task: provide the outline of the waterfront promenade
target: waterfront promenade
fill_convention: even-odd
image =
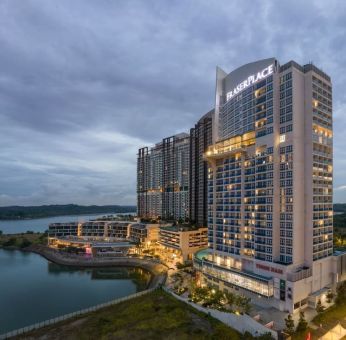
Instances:
[[[168,267],[158,261],[137,257],[105,257],[101,258],[93,257],[87,257],[79,255],[63,253],[43,245],[32,245],[24,250],[36,253],[44,257],[50,261],[62,265],[81,267],[135,267],[144,269],[150,272],[152,275],[148,288],[154,288],[165,283]]]

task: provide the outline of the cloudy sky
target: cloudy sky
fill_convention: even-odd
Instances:
[[[52,203],[107,204],[135,204],[136,154],[138,148],[158,141],[163,137],[189,129],[199,117],[213,106],[216,64],[229,72],[245,63],[273,56],[283,63],[293,59],[303,64],[311,61],[332,76],[334,89],[335,202],[346,202],[346,19],[346,2],[340,1],[204,1],[52,0],[0,0],[0,205],[32,205]]]

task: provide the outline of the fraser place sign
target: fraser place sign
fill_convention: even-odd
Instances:
[[[270,75],[274,72],[274,65],[272,64],[265,68],[261,71],[256,74],[251,75],[245,80],[240,83],[231,91],[226,94],[226,100],[228,101],[240,92],[256,82],[265,78]]]

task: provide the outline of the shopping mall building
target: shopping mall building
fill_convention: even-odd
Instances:
[[[222,289],[235,289],[248,292],[280,310],[293,312],[308,305],[314,306],[339,279],[336,269],[341,258],[333,256],[333,140],[332,113],[332,86],[330,77],[312,64],[300,65],[293,61],[282,65],[273,57],[244,65],[228,74],[218,67],[216,75],[216,94],[213,121],[212,145],[208,147],[204,155],[208,165],[208,251],[196,255],[194,262],[202,281]]]

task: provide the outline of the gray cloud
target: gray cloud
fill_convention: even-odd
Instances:
[[[346,79],[345,49],[346,29],[346,5],[339,1],[239,1],[199,2],[157,1],[26,0],[1,0],[0,8],[0,205],[21,204],[64,203],[73,202],[85,204],[135,204],[136,151],[139,147],[156,142],[162,138],[180,131],[187,131],[199,117],[213,106],[215,78],[215,66],[219,65],[228,71],[253,60],[274,56],[283,63],[292,59],[300,63],[312,61],[332,76],[334,84],[335,130],[335,187],[346,186],[346,155],[342,136],[346,123],[343,113],[346,108],[346,94],[343,90]],[[336,190],[335,201],[346,201],[346,190]]]

